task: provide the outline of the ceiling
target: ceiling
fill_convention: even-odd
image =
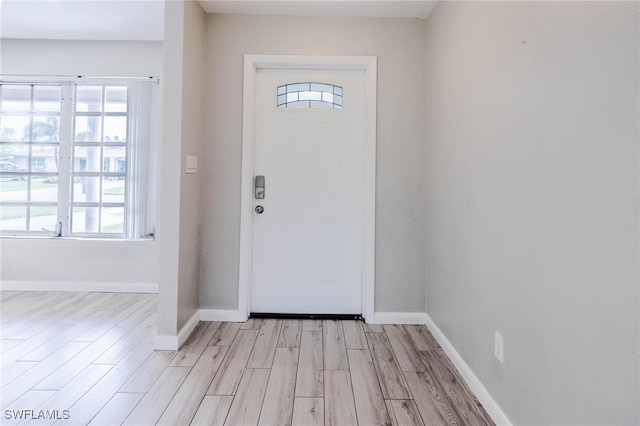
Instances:
[[[163,40],[164,2],[156,0],[115,1],[111,0],[1,0],[0,6],[1,20],[0,35],[4,38],[85,40]]]
[[[164,2],[161,0],[0,0],[0,34],[2,38],[25,39],[82,40],[163,40]],[[396,17],[427,18],[437,1],[417,0],[300,0],[291,1],[257,0],[199,0],[200,5],[208,13],[317,16],[382,17]]]

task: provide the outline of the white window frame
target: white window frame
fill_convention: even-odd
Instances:
[[[104,172],[104,152],[113,142],[104,142],[104,137],[106,117],[125,117],[127,121],[127,143],[116,143],[112,147],[125,148],[125,161],[129,161],[131,148],[128,142],[133,131],[129,128],[130,118],[129,104],[131,104],[129,94],[127,94],[127,113],[112,113],[104,110],[106,99],[106,87],[128,87],[128,84],[121,82],[117,84],[90,81],[92,82],[74,84],[72,88],[72,96],[76,95],[79,87],[101,87],[101,106],[100,111],[94,112],[77,111],[77,100],[72,98],[72,113],[71,120],[74,130],[70,139],[71,143],[69,150],[71,161],[70,175],[68,180],[71,187],[70,196],[70,205],[67,211],[71,214],[67,216],[68,223],[62,222],[62,229],[66,231],[68,236],[77,237],[90,237],[98,235],[108,238],[119,238],[134,239],[128,232],[128,223],[132,220],[127,212],[132,210],[127,208],[128,201],[127,194],[131,185],[130,174],[126,172],[131,168],[126,167],[124,172]],[[86,179],[97,178],[101,189],[105,179],[111,177],[122,177],[125,181],[125,189],[122,202],[112,203],[102,201],[103,188],[100,192],[97,201],[87,201],[79,202],[74,199],[73,188],[77,177]],[[78,117],[96,117],[100,119],[101,124],[100,128],[102,133],[99,138],[100,142],[86,141],[76,141],[74,136],[77,132],[75,126]],[[73,225],[74,216],[72,210],[76,208],[97,209],[98,232],[73,232]],[[75,148],[85,147],[88,153],[91,148],[98,148],[100,155],[97,171],[75,170]],[[123,208],[123,233],[106,233],[101,231],[105,208]]]
[[[150,239],[154,238],[155,228],[155,215],[152,211],[154,206],[153,197],[149,196],[150,182],[148,171],[156,169],[146,164],[155,158],[155,145],[150,139],[156,135],[151,127],[152,117],[156,111],[153,104],[155,96],[149,82],[156,86],[159,80],[155,77],[135,78],[48,77],[21,76],[0,76],[0,84],[59,84],[62,88],[59,152],[57,214],[57,225],[55,230],[37,231],[0,231],[0,236],[33,236],[60,237],[127,240]],[[128,96],[127,109],[127,134],[124,209],[125,207],[123,233],[72,233],[71,223],[73,164],[75,108],[75,87],[80,84],[101,86],[108,85],[126,85],[135,96]],[[99,176],[103,177],[103,165],[101,161]],[[133,137],[133,129],[143,136]],[[132,110],[138,115],[132,118]]]

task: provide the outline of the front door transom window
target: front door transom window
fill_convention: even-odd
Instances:
[[[342,87],[334,85],[322,83],[309,83],[296,83],[278,86],[277,91],[277,107],[280,109],[285,108],[289,109],[292,108],[315,109],[319,108],[330,109],[341,109],[343,106],[343,91]]]

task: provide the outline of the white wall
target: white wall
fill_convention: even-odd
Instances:
[[[197,2],[178,2],[167,0],[165,4],[165,50],[163,96],[163,116],[159,205],[159,219],[157,236],[160,246],[160,286],[158,312],[158,333],[160,337],[158,345],[167,348],[164,343],[175,338],[199,308],[199,259],[201,248],[200,224],[201,200],[201,173],[185,175],[185,158],[187,154],[201,156],[204,124],[202,120],[202,95],[204,60],[204,14]]]
[[[184,37],[184,2],[165,1],[164,30],[164,61],[162,87],[163,98],[162,109],[162,136],[160,148],[160,183],[158,197],[158,214],[156,239],[159,245],[159,287],[157,335],[172,338],[177,336],[179,260],[180,234],[180,210],[181,172],[182,100],[183,61]],[[156,341],[156,346],[171,349],[175,343],[165,345]]]
[[[97,241],[65,239],[45,239],[1,238],[0,243],[0,262],[2,266],[0,276],[1,281],[96,283],[158,283],[158,245],[153,241]],[[1,39],[0,74],[48,75],[125,76],[161,76],[162,70],[163,42],[128,42],[15,40]]]
[[[180,218],[180,254],[178,307],[178,329],[180,329],[199,308],[200,271],[200,257],[202,244],[201,203],[201,185],[203,173],[203,143],[204,133],[203,94],[205,85],[204,74],[204,62],[205,14],[196,1],[185,2],[185,23],[183,80],[182,84],[183,96],[182,125],[182,153],[181,160],[183,177],[181,181]],[[198,157],[199,173],[186,175],[186,155],[194,155]]]
[[[639,365],[639,125],[639,36],[638,2],[440,2],[427,22],[428,105],[427,192],[427,306],[428,312],[515,424],[640,424]],[[494,329],[504,335],[504,365],[493,357]]]
[[[2,52],[0,73],[4,74],[88,76],[158,76],[162,73],[163,43],[159,41],[77,41],[0,39]]]
[[[238,301],[238,269],[241,162],[243,54],[378,55],[378,100],[376,236],[376,282],[375,301],[376,311],[424,312],[424,120],[426,108],[425,94],[425,22],[417,19],[315,18],[211,14],[207,16],[206,50],[207,54],[206,74],[208,79],[206,120],[205,171],[203,190],[203,244],[201,306],[205,308],[236,309]]]

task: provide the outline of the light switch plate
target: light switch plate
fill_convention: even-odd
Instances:
[[[186,155],[186,173],[189,174],[195,174],[197,173],[198,165],[198,157],[193,155]]]
[[[503,337],[496,331],[495,330],[494,347],[494,354],[496,358],[501,362],[499,363],[504,363],[504,344]]]

